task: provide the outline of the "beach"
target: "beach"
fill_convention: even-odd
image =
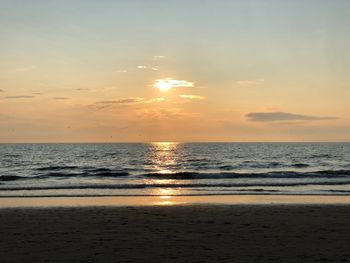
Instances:
[[[350,262],[350,74],[350,0],[247,0],[204,1],[200,0],[73,0],[0,0],[0,171],[0,263],[278,263]]]
[[[227,205],[203,204],[188,204],[186,205],[115,206],[33,207],[9,207],[0,209],[0,263],[16,262],[350,262],[350,204],[244,204]]]
[[[0,148],[0,223],[0,263],[47,262],[151,262],[177,262],[182,263],[211,262],[350,262],[350,158],[350,144],[344,143],[293,144],[289,143],[253,144],[227,143],[147,143],[117,144],[9,144]]]

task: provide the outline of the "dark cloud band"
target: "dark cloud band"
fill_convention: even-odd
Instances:
[[[34,96],[26,95],[23,95],[19,96],[8,96],[5,98],[10,99],[28,99],[36,97]]]
[[[253,112],[245,115],[245,116],[249,121],[262,122],[286,121],[305,120],[303,121],[324,120],[329,120],[340,119],[337,117],[328,117],[316,116],[297,114],[282,112]]]

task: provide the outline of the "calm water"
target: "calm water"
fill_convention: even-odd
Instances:
[[[344,143],[183,143],[154,143],[152,144],[0,144],[0,196],[56,196],[99,195],[201,195],[226,194],[350,194],[350,143]]]

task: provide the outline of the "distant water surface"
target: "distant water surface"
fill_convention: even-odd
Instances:
[[[0,196],[40,196],[139,195],[212,195],[241,194],[293,194],[350,195],[350,143],[151,143],[117,144],[0,144]]]

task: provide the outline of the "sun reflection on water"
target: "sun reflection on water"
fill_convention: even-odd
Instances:
[[[161,189],[157,189],[158,194],[156,195],[159,195],[159,201],[158,201],[154,204],[159,205],[172,205],[176,203],[173,200],[174,195],[175,191],[173,189],[165,188],[159,188]]]
[[[154,164],[154,168],[161,174],[165,174],[172,173],[177,165],[179,163],[177,162],[178,158],[177,153],[176,153],[179,143],[173,142],[154,142],[156,143],[151,143],[150,147],[152,152],[152,160]]]
[[[153,167],[159,174],[167,174],[176,172],[178,169],[178,158],[179,158],[177,150],[178,150],[179,143],[173,142],[156,142],[149,145],[152,152],[152,157]],[[178,191],[177,189],[169,188],[165,187],[163,188],[158,188],[154,189],[153,194],[159,198],[155,203],[157,205],[173,205],[177,203],[173,199]],[[146,183],[164,185],[171,184],[175,184],[177,180],[171,179],[162,179],[160,175],[160,179],[148,179]]]

